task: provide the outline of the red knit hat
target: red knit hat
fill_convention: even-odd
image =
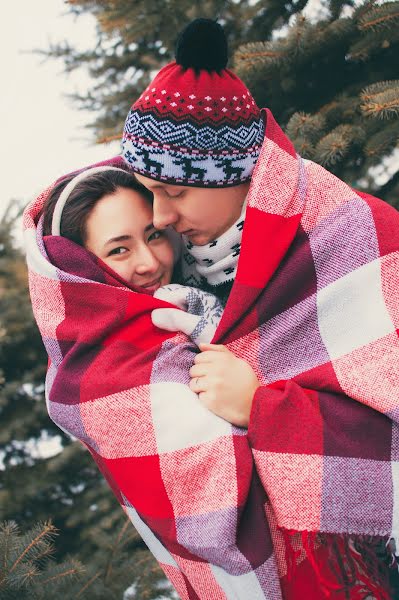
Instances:
[[[179,185],[206,187],[223,187],[237,185],[250,180],[264,136],[264,124],[260,111],[246,86],[234,73],[225,68],[227,63],[227,45],[223,29],[214,20],[198,19],[188,25],[178,39],[176,60],[163,68],[131,108],[125,123],[122,144],[122,156],[133,171],[156,180]]]

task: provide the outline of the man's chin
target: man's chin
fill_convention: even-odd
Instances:
[[[203,246],[209,244],[213,239],[213,238],[206,234],[198,232],[195,232],[195,233],[187,235],[187,239],[194,245],[199,246]]]

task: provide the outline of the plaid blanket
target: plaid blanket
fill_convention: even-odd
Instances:
[[[287,570],[294,554],[294,564],[312,564],[319,580],[327,578],[319,561],[325,557],[325,539],[338,546],[346,538],[358,556],[353,540],[395,536],[399,526],[399,300],[399,214],[380,200],[355,191],[316,164],[300,159],[268,110],[265,142],[253,175],[236,279],[213,341],[224,345],[251,364],[262,384],[255,396],[248,431],[234,427],[206,410],[188,387],[188,373],[198,349],[187,335],[159,330],[150,319],[154,308],[171,308],[162,300],[127,288],[83,249],[60,237],[41,238],[38,216],[49,189],[25,209],[24,222],[31,297],[34,313],[49,356],[46,395],[50,417],[63,429],[78,438],[87,447],[122,505],[183,600],[327,598],[321,590],[305,595],[287,582]],[[364,562],[356,571],[354,584],[366,569]],[[375,588],[375,598],[386,597]],[[117,157],[107,164],[121,165]]]

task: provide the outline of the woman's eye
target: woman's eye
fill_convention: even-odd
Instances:
[[[118,247],[111,250],[108,255],[118,255],[123,254],[129,250],[125,247]]]
[[[156,230],[149,236],[148,241],[151,241],[159,239],[163,237],[164,237],[165,233],[163,230]]]

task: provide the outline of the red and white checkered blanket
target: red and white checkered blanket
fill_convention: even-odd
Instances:
[[[214,340],[250,362],[262,384],[255,396],[248,432],[235,427],[208,412],[186,385],[197,348],[186,335],[161,331],[151,324],[151,310],[166,306],[164,302],[126,288],[83,249],[63,238],[49,237],[43,242],[37,220],[48,190],[25,210],[24,223],[33,310],[50,359],[45,388],[50,418],[86,445],[118,498],[183,600],[312,598],[287,591],[286,576],[287,534],[298,560],[305,545],[314,565],[321,537],[309,551],[310,532],[323,532],[340,541],[349,535],[387,537],[399,530],[399,213],[380,200],[354,190],[316,164],[300,159],[268,110],[266,137],[251,183],[237,275]],[[119,158],[108,162],[121,167]],[[313,598],[324,598],[320,591]]]

